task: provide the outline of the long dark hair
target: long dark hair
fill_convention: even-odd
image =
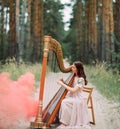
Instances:
[[[77,69],[77,74],[79,77],[83,77],[85,81],[85,85],[87,85],[86,74],[85,76],[84,68],[82,62],[78,61],[77,61],[73,63],[76,67]]]

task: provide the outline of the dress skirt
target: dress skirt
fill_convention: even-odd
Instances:
[[[83,89],[84,83],[84,82],[83,78],[75,78],[73,85],[73,87],[76,86],[80,87],[80,90],[78,92],[70,94],[72,93],[68,92],[67,96],[62,100],[60,109],[59,114],[59,121],[63,124],[67,126],[74,127],[88,127],[84,129],[90,129],[90,119],[88,109],[87,101],[87,97],[84,93],[82,89]],[[70,127],[69,129],[71,129]]]
[[[61,106],[59,113],[60,122],[66,125],[75,126],[79,126],[88,125],[90,121],[89,119],[88,108],[86,102],[87,104],[87,98],[82,98],[78,99],[71,97],[67,97],[62,101]]]

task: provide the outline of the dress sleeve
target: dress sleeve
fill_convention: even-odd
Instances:
[[[85,85],[84,78],[79,78],[76,85],[77,86],[81,88]]]

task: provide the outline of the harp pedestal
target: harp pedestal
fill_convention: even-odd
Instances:
[[[38,112],[35,122],[31,122],[31,126],[30,124],[31,128],[32,129],[39,129],[37,128],[42,129],[47,129],[46,125],[47,124],[43,122],[42,119],[42,109],[43,105],[41,101],[39,103]]]
[[[42,129],[47,129],[46,124],[42,122],[31,122],[31,129],[33,128],[34,129],[39,129],[37,128]]]

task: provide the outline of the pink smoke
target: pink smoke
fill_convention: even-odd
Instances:
[[[4,72],[0,74],[0,129],[2,128],[6,128],[7,126],[14,125],[19,119],[23,118],[27,120],[32,117],[36,116],[38,104],[38,102],[39,101],[35,100],[34,94],[36,90],[34,84],[35,83],[34,79],[34,75],[30,73],[27,73],[23,75],[16,81],[11,80],[10,77],[9,73],[6,73]]]

